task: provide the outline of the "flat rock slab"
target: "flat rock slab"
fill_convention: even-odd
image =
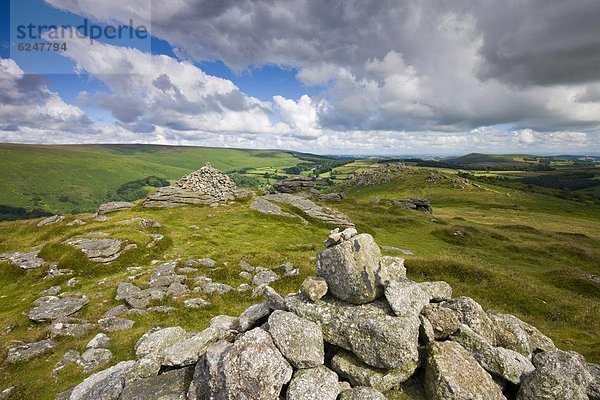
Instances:
[[[40,268],[44,264],[44,260],[38,257],[39,251],[35,251],[31,252],[17,252],[0,254],[0,261],[7,261],[11,263],[11,264],[24,270],[28,270]]]
[[[332,225],[343,227],[354,227],[354,225],[346,215],[338,211],[331,208],[321,206],[302,196],[285,193],[280,193],[263,196],[262,199],[272,203],[281,203],[288,204],[298,209],[311,217]],[[265,211],[257,210],[263,212]]]
[[[77,312],[85,305],[89,303],[89,300],[87,296],[82,296],[81,298],[67,297],[46,296],[36,300],[33,304],[34,306],[28,315],[31,320],[38,322],[42,322],[67,317]]]
[[[61,222],[65,220],[65,217],[63,216],[54,215],[54,216],[49,217],[39,222],[37,225],[38,228],[41,227],[54,224]]]
[[[125,242],[124,240],[107,238],[76,238],[74,239],[70,239],[64,242],[66,244],[71,245],[82,251],[91,261],[102,263],[109,263],[117,259],[121,254],[121,245]]]
[[[136,321],[117,317],[110,317],[99,320],[98,323],[99,329],[106,332],[112,332],[126,330],[131,329]]]
[[[41,354],[49,351],[55,348],[57,344],[54,340],[43,340],[42,341],[21,345],[15,347],[9,348],[7,357],[6,362],[11,363],[15,363],[29,360]]]
[[[192,379],[194,371],[194,367],[183,368],[166,372],[157,376],[153,376],[148,378],[139,380],[126,385],[121,394],[120,399],[125,400],[152,399],[156,399],[185,400],[187,391]]]
[[[135,204],[130,202],[109,202],[103,204],[99,206],[98,213],[99,215],[118,211],[134,208]]]

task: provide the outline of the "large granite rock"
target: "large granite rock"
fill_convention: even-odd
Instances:
[[[309,301],[300,295],[286,297],[286,304],[288,309],[301,317],[315,322],[321,327],[325,341],[352,352],[365,363],[378,368],[412,370],[411,374],[418,366],[418,353],[417,349],[420,323],[418,317],[414,316],[404,317],[394,317],[392,311],[386,303],[382,301],[356,306],[333,299],[325,299],[314,302]]]
[[[473,330],[485,338],[491,345],[495,345],[496,341],[494,327],[492,321],[480,305],[471,298],[463,296],[443,302],[442,306],[452,309],[457,315],[462,323],[467,325]]]
[[[428,398],[435,400],[464,400],[468,399],[489,400],[506,400],[499,387],[492,378],[477,362],[468,351],[455,342],[448,341],[444,342],[436,342],[428,344],[425,378],[425,388]]]
[[[54,349],[57,345],[56,341],[50,340],[43,340],[37,342],[15,346],[8,349],[8,354],[6,360],[6,362],[11,364],[24,361],[27,361],[41,354],[45,353]]]
[[[163,350],[163,356],[162,365],[174,367],[188,366],[189,365],[195,364],[211,345],[224,338],[225,332],[222,331],[213,327],[209,327],[201,332],[183,341],[176,343],[169,347]]]
[[[123,361],[112,367],[94,374],[84,380],[82,383],[75,387],[68,400],[119,400],[126,382],[125,376],[128,371],[135,365],[135,361]]]
[[[460,326],[460,320],[454,311],[446,307],[442,307],[435,303],[432,303],[425,306],[422,311],[422,316],[427,319],[430,324],[433,331],[435,341],[436,340],[441,340],[445,339],[450,335],[458,330]]]
[[[279,192],[284,193],[292,193],[304,191],[309,191],[314,188],[315,182],[308,177],[301,175],[293,176],[286,179],[276,182],[272,187]]]
[[[139,359],[144,357],[152,353],[158,353],[171,346],[181,342],[187,339],[187,333],[183,328],[176,326],[178,327],[172,327],[156,330],[151,330],[145,333],[137,342],[135,346],[136,357]]]
[[[503,314],[492,311],[487,311],[488,316],[492,322],[497,345],[516,351],[528,357],[534,352],[549,351],[556,350],[556,347],[551,339],[544,335],[536,328],[509,314]]]
[[[209,389],[209,398],[232,400],[242,399],[265,400],[272,400],[279,396],[282,386],[290,381],[293,370],[274,344],[269,334],[260,328],[256,328],[240,336],[233,345],[219,352],[221,359],[217,360],[212,372],[207,374],[207,385]]]
[[[377,284],[377,279],[376,275],[379,269],[379,262],[381,258],[381,251],[371,235],[361,234],[328,248],[317,255],[316,275],[326,279],[330,293],[338,299],[355,304],[363,304],[374,300],[382,295],[384,289]]]
[[[103,238],[75,238],[65,241],[64,243],[75,247],[80,250],[92,261],[100,263],[109,263],[117,259],[121,254],[121,247],[124,241],[119,239]]]
[[[99,206],[98,213],[100,215],[109,213],[119,211],[125,210],[133,208],[136,204],[129,202],[109,202],[103,204]]]
[[[463,324],[457,332],[451,336],[452,340],[460,344],[464,348],[471,353],[483,368],[493,375],[501,378],[516,385],[520,384],[522,377],[527,374],[533,371],[534,367],[528,358],[515,351],[499,347],[495,347],[490,344],[480,335],[467,326]]]
[[[385,296],[388,302],[397,316],[418,316],[426,305],[429,304],[429,295],[423,291],[421,289],[416,283],[407,279],[402,281],[394,281],[389,283],[385,289]]]
[[[339,388],[338,377],[336,373],[322,365],[314,368],[302,369],[295,372],[287,390],[286,400],[336,400],[339,393]]]
[[[84,306],[90,302],[87,296],[83,296],[79,298],[69,297],[45,296],[33,302],[34,307],[31,310],[28,315],[31,320],[38,322],[42,322],[67,317],[77,312]]]
[[[314,368],[324,363],[324,350],[323,337],[321,329],[316,323],[299,317],[294,313],[282,311],[274,311],[270,316],[268,322],[268,329],[276,346],[287,360],[296,368]]]
[[[517,400],[587,400],[588,396],[587,391],[592,379],[585,362],[582,356],[576,353],[557,350],[536,354],[533,359],[533,363],[537,369],[524,378],[517,396]]]
[[[0,261],[6,261],[19,268],[23,270],[30,270],[39,268],[44,265],[44,260],[38,256],[39,250],[38,251],[28,252],[17,252],[0,254]]]
[[[185,176],[171,186],[161,188],[157,191],[147,197],[143,204],[144,207],[156,208],[170,208],[185,205],[217,205],[222,202],[233,200],[239,197],[245,197],[249,193],[239,190],[233,181],[227,176],[212,167],[207,163],[205,166],[190,174]]]
[[[186,400],[187,392],[189,386],[192,380],[194,370],[193,366],[170,371],[159,375],[137,380],[131,383],[126,384],[119,399],[122,400]]]

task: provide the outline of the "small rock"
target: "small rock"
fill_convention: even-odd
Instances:
[[[209,294],[224,294],[234,289],[230,286],[226,284],[215,282],[211,282],[204,284],[202,287],[202,292]]]
[[[178,272],[186,275],[198,272],[197,269],[189,267],[185,267],[183,268],[179,268]]]
[[[54,296],[60,293],[61,289],[61,286],[54,286],[41,292],[42,295],[47,296]]]
[[[100,215],[118,211],[134,208],[135,204],[130,202],[109,202],[103,204],[99,206],[98,213]]]
[[[49,217],[39,222],[37,225],[38,228],[41,227],[58,223],[63,221],[66,218],[63,216],[56,215]]]
[[[183,284],[175,282],[170,285],[169,286],[167,290],[167,296],[175,297],[180,296],[188,292],[189,292],[189,290],[187,286]]]
[[[16,386],[12,386],[1,391],[0,394],[0,400],[6,400],[10,399],[16,388]]]
[[[243,271],[241,272],[240,272],[239,276],[244,279],[248,280],[252,280],[252,276],[249,272]]]
[[[471,298],[463,296],[441,303],[443,307],[451,308],[457,315],[462,323],[467,325],[474,331],[483,336],[491,345],[495,345],[496,341],[493,323],[482,307]]]
[[[211,268],[215,267],[217,263],[215,260],[208,258],[203,258],[198,260],[198,262],[203,266],[207,268]]]
[[[458,330],[460,326],[460,321],[454,311],[448,308],[440,306],[434,303],[425,306],[422,312],[423,316],[430,322],[434,333],[435,340],[441,340],[445,339],[450,335]]]
[[[95,348],[91,348],[86,351],[82,354],[80,359],[78,360],[78,364],[82,367],[85,373],[90,373],[107,364],[113,357],[112,353],[108,349]]]
[[[131,329],[135,323],[133,320],[126,319],[117,317],[110,317],[108,318],[104,318],[98,321],[98,325],[100,330],[107,332],[112,332],[126,330]]]
[[[37,299],[33,304],[34,306],[28,315],[32,321],[41,322],[63,318],[69,316],[77,312],[85,305],[89,303],[87,296],[82,296],[81,298],[65,297],[48,296]]]
[[[326,280],[324,278],[312,277],[307,277],[302,284],[301,289],[302,294],[313,302],[319,300],[327,294],[328,288]]]
[[[36,342],[12,347],[8,349],[8,355],[6,359],[7,363],[13,364],[18,362],[27,361],[39,355],[49,351],[53,349],[57,346],[56,342],[52,340],[43,340]]]
[[[156,228],[160,228],[161,226],[161,224],[159,222],[152,220],[147,219],[143,219],[139,221],[139,225],[143,228],[145,229]]]
[[[66,287],[72,288],[78,285],[79,284],[79,280],[75,278],[71,278],[71,279],[67,281],[66,285],[68,286]]]
[[[261,294],[265,299],[272,310],[286,310],[285,302],[284,298],[271,287],[267,285],[263,286],[262,285]]]
[[[251,286],[248,284],[241,284],[235,289],[239,292],[245,292],[251,290]]]
[[[88,323],[76,319],[68,318],[62,318],[64,319],[55,320],[50,326],[48,330],[51,338],[62,337],[60,336],[73,337],[80,337],[86,335],[90,331],[96,327],[92,324]]]
[[[280,279],[279,275],[278,275],[274,272],[270,270],[266,270],[258,273],[257,273],[253,279],[252,283],[257,286],[264,284],[269,284],[276,281]]]
[[[102,333],[98,333],[86,346],[87,349],[98,348],[103,348],[107,346],[110,342],[110,339],[106,334]]]
[[[186,299],[183,303],[185,307],[194,309],[201,308],[207,306],[211,304],[210,302],[204,299],[200,298],[195,298],[191,299]]]
[[[128,309],[125,305],[120,305],[111,309],[104,314],[104,317],[107,318],[112,317],[116,317],[125,313],[129,310]]]

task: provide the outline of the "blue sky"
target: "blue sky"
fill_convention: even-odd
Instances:
[[[325,153],[384,154],[456,154],[473,152],[600,153],[600,62],[597,53],[600,4],[592,0],[559,4],[540,10],[542,0],[491,2],[485,6],[461,0],[451,5],[427,4],[417,1],[355,1],[318,3],[305,0],[272,3],[265,0],[245,0],[229,4],[187,0],[169,4],[154,0],[77,0],[13,0],[0,0],[0,26],[1,88],[6,94],[0,101],[0,141],[52,143],[131,142],[290,149]],[[99,27],[127,25],[129,20],[153,30],[149,40],[109,40],[103,37],[91,44],[82,39],[66,40],[67,52],[17,52],[16,26],[20,24],[54,25],[80,25],[86,20]]]

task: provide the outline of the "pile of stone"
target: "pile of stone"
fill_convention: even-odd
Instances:
[[[238,189],[236,185],[230,178],[208,164],[191,174],[185,176],[171,186],[161,188],[149,196],[143,203],[143,207],[156,208],[168,208],[191,204],[196,205],[204,205],[217,206],[221,203],[233,200],[239,198],[245,197],[250,193]]]
[[[212,319],[209,328],[193,335],[178,327],[150,330],[135,344],[136,360],[122,362],[104,371],[92,375],[70,392],[70,400],[91,399],[167,398],[190,399],[318,399],[323,400],[384,399],[383,391],[401,388],[408,379],[423,385],[427,398],[440,400],[451,399],[519,400],[596,399],[600,396],[600,366],[586,363],[580,354],[558,350],[551,340],[532,326],[510,315],[487,311],[469,297],[452,298],[452,288],[445,282],[414,282],[407,279],[402,258],[382,256],[372,236],[351,229],[333,231],[325,243],[326,249],[317,256],[316,277],[306,278],[299,293],[283,297],[268,285],[261,287],[265,302],[251,306],[238,317],[218,316]]]
[[[391,163],[378,166],[374,168],[363,171],[360,171],[355,174],[351,182],[352,186],[369,186],[387,183],[392,181],[398,178],[398,176],[406,171],[405,165],[400,163]]]
[[[396,199],[382,198],[376,197],[371,200],[372,203],[377,204],[381,204],[392,205],[401,209],[406,209],[420,211],[424,212],[431,215],[433,211],[431,203],[428,199],[421,198],[405,199]]]
[[[273,188],[279,192],[284,193],[308,192],[315,187],[315,182],[309,178],[305,176],[301,175],[297,175],[288,178],[277,182],[273,184]]]

